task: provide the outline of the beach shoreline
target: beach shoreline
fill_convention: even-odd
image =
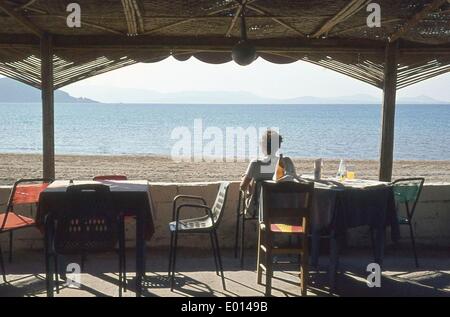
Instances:
[[[234,181],[239,180],[246,169],[248,162],[176,162],[167,156],[151,155],[56,155],[56,178],[61,179],[90,179],[96,175],[102,175],[121,174],[126,175],[131,179],[145,179],[151,182],[208,182],[225,180]],[[0,185],[11,185],[16,179],[41,177],[42,171],[42,155],[36,154],[12,154],[0,153]],[[450,161],[434,161],[430,160],[418,161],[399,160],[394,162],[393,178],[412,177],[425,177],[427,183],[437,183],[450,182]],[[379,162],[375,160],[346,160],[347,164],[352,166],[358,178],[371,179],[377,179]],[[293,158],[298,174],[312,174],[314,158]],[[323,177],[334,176],[338,168],[339,160],[335,159],[324,159]]]

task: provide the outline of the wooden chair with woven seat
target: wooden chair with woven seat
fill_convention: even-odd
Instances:
[[[259,224],[257,267],[257,280],[258,284],[262,284],[262,274],[264,270],[266,274],[266,284],[265,295],[270,297],[271,293],[273,271],[273,257],[276,255],[288,255],[295,254],[301,256],[300,279],[301,292],[302,296],[307,295],[308,259],[308,241],[309,225],[314,187],[314,183],[302,183],[290,181],[276,183],[274,182],[263,182],[261,192],[261,212]],[[275,237],[282,236],[297,236],[301,238],[298,246],[293,245],[285,246],[275,244]]]
[[[35,220],[20,214],[17,209],[19,207],[29,206],[31,208],[39,203],[39,197],[41,192],[45,190],[52,181],[45,179],[20,179],[14,183],[6,206],[6,211],[0,214],[0,233],[9,233],[9,262],[12,262],[13,246],[13,233],[18,230],[28,228],[35,226]],[[6,282],[6,274],[4,265],[3,254],[0,245],[0,264],[4,281]]]

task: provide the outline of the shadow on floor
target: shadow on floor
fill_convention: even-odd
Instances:
[[[366,281],[366,266],[371,260],[370,252],[349,251],[341,257],[340,268],[335,289],[330,291],[327,256],[321,257],[319,268],[310,272],[308,292],[312,295],[326,296],[450,296],[450,276],[449,257],[436,255],[428,256],[422,252],[421,267],[417,269],[408,253],[388,252],[383,267],[383,274],[380,288],[368,288]],[[249,252],[244,269],[240,268],[239,261],[233,257],[230,250],[225,249],[223,259],[227,288],[223,290],[220,280],[215,271],[213,258],[206,252],[193,253],[188,251],[180,252],[177,268],[174,293],[170,292],[170,281],[167,276],[167,252],[159,252],[152,250],[147,257],[147,275],[143,281],[144,296],[263,296],[265,286],[256,284],[255,260],[254,255]],[[8,283],[0,283],[0,296],[45,296],[45,284],[44,267],[41,258],[32,252],[16,255],[13,264],[7,264]],[[118,296],[118,280],[117,271],[117,257],[112,253],[99,255],[89,255],[86,264],[86,281],[79,290],[74,291],[62,286],[61,296]],[[280,264],[274,274],[273,294],[277,296],[300,296],[300,291],[297,264]],[[128,291],[123,296],[134,296],[135,290],[134,263],[134,252],[130,251],[127,255],[127,266],[128,272],[127,282]]]

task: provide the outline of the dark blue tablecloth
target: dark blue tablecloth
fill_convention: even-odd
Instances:
[[[356,188],[346,188],[338,193],[334,217],[331,225],[337,234],[345,232],[347,229],[362,226],[369,226],[376,230],[384,230],[387,226],[391,226],[391,239],[396,242],[399,238],[399,227],[396,213],[394,195],[392,186],[380,186],[382,187]]]

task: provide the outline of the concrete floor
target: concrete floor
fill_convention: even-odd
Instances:
[[[388,249],[384,261],[384,269],[380,288],[369,288],[366,284],[366,265],[372,262],[370,252],[358,249],[348,249],[341,255],[340,266],[341,270],[337,279],[336,291],[330,294],[327,270],[328,257],[321,256],[318,270],[311,270],[308,294],[312,296],[450,296],[450,250],[420,250],[420,268],[416,269],[409,252]],[[254,253],[248,255],[244,269],[240,268],[238,260],[234,259],[231,251],[223,251],[224,264],[227,290],[223,290],[220,277],[214,272],[214,263],[207,250],[179,250],[177,268],[180,272],[176,278],[177,286],[174,292],[170,291],[167,275],[168,255],[166,250],[155,250],[149,249],[147,257],[147,272],[143,294],[145,296],[264,296],[264,286],[256,284],[255,259]],[[45,278],[42,251],[29,251],[16,253],[13,263],[6,265],[8,283],[0,283],[0,296],[45,296]],[[115,254],[89,255],[85,269],[86,273],[81,274],[81,289],[63,287],[60,293],[54,296],[118,296],[117,275],[117,269],[118,263]],[[295,264],[280,264],[274,276],[272,295],[277,296],[299,296],[298,276]],[[134,296],[133,272],[134,268],[134,251],[127,251],[129,289],[123,296]],[[80,259],[74,258],[70,262],[76,262]]]

